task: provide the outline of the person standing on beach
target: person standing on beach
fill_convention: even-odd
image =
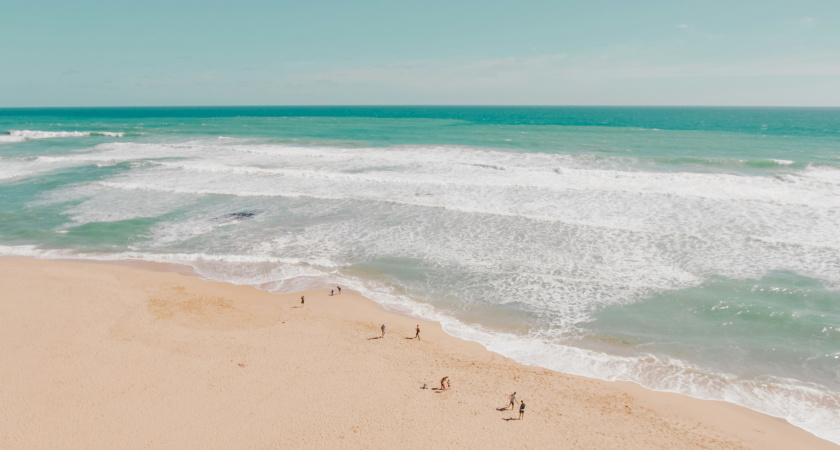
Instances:
[[[301,297],[301,305],[304,305],[304,301],[305,301],[303,294]]]
[[[420,335],[420,329],[419,324],[417,324],[416,329],[416,331],[415,338],[420,339],[419,333]]]
[[[515,403],[516,401],[516,392],[515,392],[509,396],[509,404],[506,408],[514,409],[516,405]]]
[[[385,324],[382,324],[381,327],[381,338],[384,338],[385,334],[386,328]]]
[[[334,296],[335,294],[334,295],[334,290],[331,290],[331,292],[330,296]]]
[[[340,286],[336,286],[339,296],[341,293],[341,288]]]
[[[447,388],[447,386],[448,376],[446,376],[442,378],[440,382],[441,384],[440,390],[446,390]]]
[[[524,400],[522,400],[520,405],[519,418],[518,420],[522,420],[523,416],[524,416],[525,406]]]

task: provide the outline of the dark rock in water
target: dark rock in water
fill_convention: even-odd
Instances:
[[[246,220],[252,218],[260,213],[262,211],[251,210],[253,211],[243,211],[227,214],[223,216],[217,218],[217,220]]]

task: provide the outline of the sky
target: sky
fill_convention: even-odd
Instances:
[[[616,1],[611,0],[425,1],[148,0],[140,1],[100,0],[0,0],[0,107],[87,106],[264,105],[429,105],[720,105],[743,106],[840,106],[840,0]]]

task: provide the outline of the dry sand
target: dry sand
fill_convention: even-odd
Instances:
[[[422,340],[411,339],[417,320],[381,310],[374,302],[351,294],[329,297],[329,289],[304,292],[306,305],[300,308],[300,294],[274,295],[249,287],[204,281],[182,274],[115,265],[0,257],[0,448],[457,448],[678,448],[837,449],[831,444],[785,422],[733,405],[650,391],[629,383],[610,383],[517,364],[478,345],[447,336],[436,323],[420,322]],[[514,390],[528,404],[525,419],[517,421],[518,412],[498,410]],[[451,391],[421,390],[424,382],[435,388],[446,374],[452,381]],[[388,326],[385,338],[377,340],[382,322]]]

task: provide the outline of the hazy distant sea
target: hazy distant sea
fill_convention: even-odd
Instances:
[[[249,107],[227,108],[0,109],[0,254],[48,258],[133,259],[187,263],[205,278],[253,285],[280,292],[339,284],[358,291],[386,307],[442,322],[447,331],[528,364],[609,380],[632,380],[650,388],[737,403],[787,420],[833,442],[840,443],[840,203],[840,109],[413,107]]]

